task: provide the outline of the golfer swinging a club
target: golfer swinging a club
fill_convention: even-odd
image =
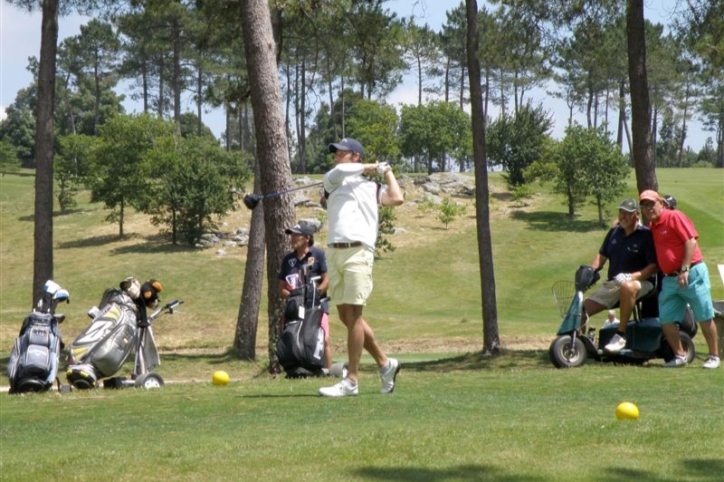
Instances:
[[[378,231],[378,205],[397,206],[403,203],[403,197],[397,181],[388,163],[373,163],[363,164],[364,152],[362,145],[356,139],[346,138],[337,143],[329,144],[329,151],[334,154],[335,167],[324,175],[324,185],[329,225],[327,259],[329,283],[328,293],[332,302],[336,303],[339,316],[348,331],[348,369],[346,377],[333,386],[321,388],[319,394],[326,397],[358,396],[358,371],[363,348],[369,352],[380,368],[381,394],[393,393],[396,376],[400,369],[399,360],[388,358],[377,343],[373,332],[362,316],[363,308],[373,288],[372,275],[375,245]],[[364,176],[379,172],[386,184],[382,185]]]

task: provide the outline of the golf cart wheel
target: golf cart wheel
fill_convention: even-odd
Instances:
[[[347,374],[347,363],[338,362],[333,364],[329,371],[329,376],[337,378],[345,378]]]
[[[155,373],[146,373],[139,376],[135,379],[135,386],[138,388],[143,388],[147,390],[151,389],[160,388],[164,387],[164,382],[163,378],[159,375]]]
[[[586,361],[588,354],[584,344],[580,338],[576,338],[574,343],[570,335],[563,335],[556,338],[549,347],[549,355],[552,363],[558,368],[571,368],[580,366]]]
[[[684,351],[687,364],[689,364],[693,362],[696,356],[694,342],[688,334],[681,332],[679,333],[682,347]],[[661,350],[663,354],[662,358],[667,362],[674,358],[674,353],[666,340],[662,338],[662,342]]]
[[[692,338],[697,334],[698,330],[698,324],[695,322],[693,314],[690,307],[687,305],[683,316],[681,321],[676,323],[680,331],[688,335]]]

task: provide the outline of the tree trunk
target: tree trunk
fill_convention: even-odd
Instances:
[[[203,68],[201,65],[201,60],[199,63],[197,74],[197,89],[196,94],[197,102],[196,100],[197,108],[197,135],[201,136],[203,124]],[[199,53],[200,57],[203,54]]]
[[[296,127],[298,166],[299,168],[297,172],[305,175],[307,171],[306,162],[306,121],[305,117],[306,107],[306,60],[301,60],[298,65],[296,71],[296,77],[294,82],[295,86],[295,109]]]
[[[679,168],[683,167],[684,154],[685,152],[684,145],[687,135],[687,120],[689,103],[690,95],[690,87],[689,78],[687,78],[686,82],[684,104],[684,109],[682,115],[682,121],[681,134],[680,139],[678,145],[678,166]]]
[[[422,64],[420,55],[417,55],[416,58],[417,67],[418,99],[418,106],[422,105],[423,81]]]
[[[633,148],[632,150],[637,181],[637,187],[639,192],[649,189],[658,190],[658,185],[652,151],[651,128],[651,115],[646,63],[645,27],[644,16],[644,0],[628,0],[626,13],[629,78],[631,95]]]
[[[264,193],[278,192],[290,188],[291,174],[276,58],[276,48],[267,0],[241,0],[241,20],[249,78],[256,138],[256,150],[260,173],[260,185]],[[268,350],[271,372],[278,373],[280,369],[276,355],[276,346],[279,335],[279,326],[283,310],[283,303],[279,294],[275,275],[285,254],[287,242],[284,230],[293,224],[295,214],[292,197],[283,195],[265,199],[264,217],[267,253],[267,279],[269,330],[269,343]]]
[[[264,207],[262,202],[256,207],[252,213],[246,264],[241,298],[237,321],[236,331],[233,345],[239,359],[252,361],[256,359],[255,349],[262,285],[265,249]],[[260,182],[259,163],[257,162],[255,172],[254,192],[261,192]]]
[[[41,44],[39,66],[35,141],[36,147],[35,205],[34,218],[34,253],[32,307],[36,306],[42,294],[43,284],[53,277],[53,167],[55,82],[58,29],[58,0],[44,0],[42,8]]]
[[[164,88],[165,80],[165,63],[163,55],[159,55],[159,88],[158,86],[159,93],[158,106],[157,111],[159,119],[163,119],[165,107],[165,92]]]
[[[605,227],[606,225],[603,215],[603,202],[600,196],[596,196],[596,204],[598,213],[599,223],[600,226]]]
[[[724,111],[719,118],[719,122],[717,140],[717,160],[716,167],[720,168],[724,168]]]
[[[174,106],[174,121],[179,127],[181,122],[181,92],[182,88],[181,83],[181,63],[182,59],[181,44],[181,26],[178,18],[174,18],[173,23],[172,39],[173,51],[173,84]]]
[[[619,100],[618,104],[619,114],[617,136],[617,145],[619,148],[619,152],[621,152],[623,145],[623,137],[624,129],[626,121],[626,116],[625,112],[626,108],[625,97],[625,80],[621,79],[619,83]]]
[[[485,121],[483,113],[483,106],[481,84],[481,73],[478,57],[478,41],[477,22],[478,8],[476,0],[466,0],[467,24],[467,44],[468,66],[471,102],[473,138],[473,152],[475,169],[476,189],[476,215],[480,271],[481,293],[483,320],[483,356],[498,353],[500,344],[498,325],[495,280],[490,223],[488,177],[485,143]]]

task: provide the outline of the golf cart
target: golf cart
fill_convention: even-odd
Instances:
[[[619,353],[608,353],[604,348],[616,333],[619,322],[608,324],[597,331],[588,322],[588,332],[582,334],[583,293],[596,283],[601,276],[591,266],[580,266],[576,273],[575,282],[559,281],[553,284],[553,294],[563,319],[557,333],[557,338],[550,344],[549,353],[551,362],[558,368],[568,368],[581,366],[589,357],[599,361],[632,364],[642,364],[652,359],[660,358],[666,361],[673,359],[675,355],[663,335],[658,317],[658,301],[659,283],[657,282],[653,291],[637,301],[632,316],[626,328],[626,345]],[[688,363],[692,362],[695,356],[695,350],[692,338],[696,335],[698,328],[688,307],[682,321],[678,323],[681,341]]]

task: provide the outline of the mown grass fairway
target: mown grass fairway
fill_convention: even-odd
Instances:
[[[591,261],[605,234],[588,205],[576,220],[566,219],[562,199],[535,185],[536,196],[520,204],[511,201],[499,176],[491,176],[491,210],[499,322],[503,353],[495,358],[481,358],[482,330],[474,210],[470,203],[467,217],[453,221],[448,230],[409,201],[395,212],[405,232],[389,237],[397,249],[375,264],[375,291],[365,314],[384,347],[404,363],[395,394],[382,397],[373,364],[365,357],[359,398],[327,401],[316,396],[318,388],[332,380],[288,380],[267,375],[266,306],[261,307],[256,363],[237,361],[230,352],[238,312],[246,249],[227,249],[227,254],[171,246],[141,214],[129,213],[125,239],[117,239],[118,226],[102,223],[107,213],[82,193],[77,210],[54,218],[55,279],[71,292],[71,303],[60,308],[68,316],[60,331],[68,343],[90,323],[84,312],[99,301],[102,291],[130,275],[164,281],[163,299],[184,298],[181,314],[160,318],[154,330],[164,363],[156,370],[168,381],[164,389],[147,392],[135,389],[11,396],[0,392],[0,480],[157,481],[445,481],[722,482],[724,471],[724,369],[708,371],[700,368],[706,345],[700,333],[695,339],[699,357],[691,366],[675,370],[641,367],[591,363],[574,370],[555,370],[546,355],[560,320],[549,289],[556,279],[571,279],[577,266]],[[33,177],[10,174],[0,177],[0,369],[5,371],[9,350],[30,305],[33,240]],[[657,170],[662,192],[676,195],[680,208],[694,220],[711,277],[713,298],[724,299],[724,290],[715,265],[724,262],[724,173],[720,169]],[[613,412],[621,401],[634,402],[642,412],[638,421],[617,421]],[[336,359],[345,357],[345,331],[333,314],[332,339]],[[243,209],[227,217],[227,232],[248,224],[250,213]],[[233,378],[227,387],[212,386],[211,374],[221,368]],[[298,218],[317,216],[313,210],[299,210]],[[633,178],[624,197],[636,195]],[[615,204],[608,207],[607,218],[615,216]]]
[[[2,459],[0,467],[3,480],[156,481],[385,481],[572,481],[719,482],[724,469],[722,434],[724,427],[722,373],[692,368],[679,370],[600,366],[588,366],[575,370],[555,370],[537,354],[519,368],[504,367],[526,353],[522,352],[491,363],[462,359],[441,363],[407,363],[400,375],[398,391],[390,396],[382,396],[374,373],[363,374],[360,397],[335,401],[314,396],[321,380],[245,379],[220,388],[207,383],[176,384],[154,391],[129,390],[16,397],[5,396],[2,402]],[[616,421],[614,409],[622,400],[637,403],[642,416],[636,421]]]

